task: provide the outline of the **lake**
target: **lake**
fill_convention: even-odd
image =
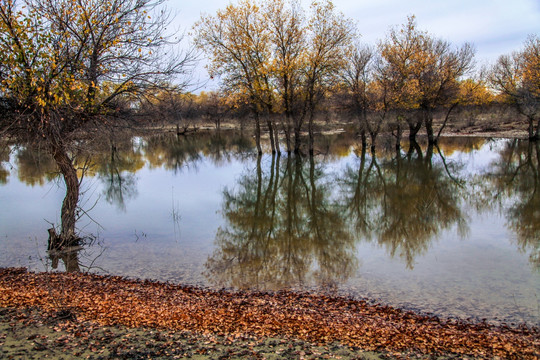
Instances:
[[[354,297],[444,317],[479,320],[497,323],[540,325],[540,145],[514,139],[442,138],[438,147],[404,143],[398,151],[390,141],[382,140],[375,154],[363,150],[351,135],[341,134],[321,138],[315,156],[256,154],[252,138],[226,131],[219,134],[203,133],[191,136],[164,135],[149,137],[106,136],[89,144],[81,144],[75,160],[82,180],[78,229],[85,238],[85,245],[70,254],[81,270],[206,287],[274,291],[289,289]],[[5,142],[0,147],[0,267],[23,266],[35,271],[64,270],[69,257],[47,255],[47,229],[58,225],[65,190],[54,163],[43,149]]]

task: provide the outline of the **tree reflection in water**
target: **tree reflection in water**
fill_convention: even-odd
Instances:
[[[98,152],[94,150],[89,158],[89,170],[95,174],[99,178],[103,185],[103,193],[107,202],[111,204],[115,204],[118,209],[126,211],[126,201],[137,197],[136,172],[144,167],[144,160],[142,150],[133,143],[132,139],[124,139],[120,141],[111,137],[108,142],[101,144]]]
[[[339,185],[342,211],[343,216],[347,219],[350,226],[350,230],[356,239],[360,241],[365,239],[368,241],[373,237],[376,232],[378,225],[377,213],[384,190],[382,173],[377,162],[377,158],[373,152],[369,157],[365,147],[354,151],[358,160],[356,165],[348,165],[345,169],[343,175],[336,180]]]
[[[424,156],[419,144],[412,142],[406,155],[402,154],[399,150],[394,154],[386,154],[379,165],[375,152],[368,157],[364,148],[358,155],[359,160],[357,169],[349,165],[339,183],[344,213],[350,223],[351,229],[359,240],[374,241],[386,248],[392,258],[397,255],[404,260],[409,268],[413,268],[416,257],[426,252],[430,244],[440,232],[456,225],[461,233],[465,233],[467,227],[464,216],[461,210],[462,186],[451,173],[456,169],[449,170],[442,162],[434,162],[433,158],[434,150],[433,146],[428,147]]]
[[[93,176],[101,181],[105,200],[125,212],[128,200],[136,198],[138,194],[136,173],[147,164],[154,167],[162,166],[169,170],[178,171],[183,167],[188,167],[203,161],[205,157],[214,162],[225,163],[235,156],[241,156],[253,148],[252,140],[242,135],[224,136],[208,133],[201,136],[188,137],[169,135],[151,137],[144,139],[138,138],[129,133],[116,133],[112,132],[103,136],[87,140],[74,141],[65,151],[63,159],[69,160],[69,166],[77,176],[77,186],[68,186],[62,209],[62,228],[59,232],[56,225],[49,229],[48,253],[51,267],[57,270],[60,260],[64,265],[67,272],[80,271],[92,266],[96,256],[101,255],[103,248],[98,248],[98,255],[84,251],[99,241],[97,234],[87,234],[74,225],[83,217],[87,216],[89,221],[94,221],[88,212],[96,203],[87,203],[89,197],[85,197],[85,191],[93,192],[82,181]],[[15,152],[19,179],[30,186],[42,185],[47,181],[55,180],[60,176],[56,162],[51,155],[37,144],[18,145]],[[69,218],[75,235],[73,241],[65,242],[60,235],[65,225],[63,220]],[[7,142],[0,153],[3,171],[4,162],[8,162],[11,149]],[[66,199],[75,199],[76,206],[65,207]],[[10,174],[6,170],[5,183]],[[0,182],[5,177],[1,171]]]
[[[417,256],[426,252],[430,244],[440,232],[456,226],[461,233],[467,232],[467,224],[460,208],[464,190],[461,182],[452,173],[457,171],[444,161],[434,161],[434,147],[428,147],[424,155],[418,143],[412,143],[408,154],[387,154],[379,164],[375,153],[367,154],[365,148],[356,152],[358,162],[354,165],[348,165],[341,174],[329,174],[325,161],[316,162],[320,158],[295,156],[282,159],[278,156],[257,158],[255,169],[247,169],[242,175],[235,189],[226,189],[223,193],[222,214],[227,224],[218,230],[215,242],[216,249],[206,262],[206,276],[211,283],[221,286],[239,288],[276,289],[317,285],[324,289],[335,289],[359,269],[355,243],[359,241],[373,241],[386,248],[391,257],[399,255],[411,269]]]
[[[384,245],[393,257],[398,252],[400,257],[404,259],[409,268],[413,267],[416,256],[426,252],[430,244],[441,231],[449,229],[456,224],[460,233],[465,233],[467,227],[460,203],[462,196],[460,183],[447,173],[442,162],[433,162],[433,147],[429,145],[424,158],[417,143],[411,143],[411,149],[405,157],[397,156],[394,160],[383,165],[383,191],[382,206],[377,234],[379,244]]]
[[[10,147],[7,142],[3,141],[0,140],[0,184],[7,184],[8,179],[10,172],[10,170],[8,170],[8,164],[10,160]]]
[[[34,186],[35,185],[42,185],[46,182],[55,179],[58,175],[58,168],[54,160],[48,151],[39,147],[31,146],[21,146],[16,153],[16,159],[18,166],[18,176],[20,180],[28,185]]]
[[[208,159],[215,164],[225,164],[235,157],[242,157],[253,150],[254,145],[252,140],[243,133],[233,133],[223,134],[221,131],[216,133],[203,133],[192,136],[172,135],[153,136],[146,139],[143,145],[143,149],[146,160],[151,168],[163,167],[176,173],[187,167],[196,168],[199,164]]]
[[[247,169],[238,182],[237,189],[224,189],[222,212],[227,224],[218,230],[215,243],[216,249],[205,265],[207,269],[206,275],[209,281],[216,285],[239,288],[279,289],[316,284],[322,289],[333,290],[340,283],[348,278],[357,268],[353,239],[347,230],[336,201],[332,196],[332,183],[325,175],[323,166],[317,166],[313,157],[292,156],[284,158],[274,155],[270,158],[258,156],[254,170]],[[263,170],[263,158],[266,165]]]
[[[334,289],[357,272],[359,261],[356,254],[356,243],[367,241],[383,247],[391,257],[400,257],[408,268],[413,268],[417,258],[425,253],[442,232],[456,228],[461,235],[467,232],[468,224],[463,208],[472,204],[478,209],[500,206],[507,220],[507,225],[517,236],[517,247],[530,254],[530,262],[540,269],[540,203],[539,144],[509,140],[499,152],[499,159],[475,180],[465,176],[459,161],[447,161],[439,148],[410,143],[406,152],[378,148],[376,153],[369,153],[359,148],[350,156],[348,150],[355,143],[349,138],[327,138],[325,157],[271,156],[253,157],[253,140],[237,134],[210,133],[193,136],[166,135],[142,139],[129,136],[110,136],[86,143],[80,142],[68,153],[79,176],[94,177],[102,180],[104,200],[125,210],[128,200],[137,198],[137,172],[144,167],[161,167],[176,172],[195,167],[206,160],[217,166],[225,166],[234,159],[246,160],[254,168],[245,170],[234,187],[223,190],[222,215],[226,223],[217,232],[214,252],[206,261],[206,277],[215,285],[242,288],[276,289],[314,285],[326,289]],[[20,180],[29,185],[42,184],[57,177],[58,171],[53,159],[38,147],[18,145],[14,157]],[[484,143],[467,139],[466,149],[460,141],[443,141],[445,154],[458,150],[465,152],[477,149]],[[55,263],[62,259],[68,270],[78,271],[77,250],[69,254],[56,254]],[[345,154],[352,158],[342,170],[335,170],[333,164]],[[10,146],[5,145],[0,153],[3,169],[9,160]],[[9,171],[0,172],[0,181],[8,181]],[[77,219],[85,213],[80,203],[76,215]],[[76,250],[82,243],[69,249]]]
[[[529,254],[530,263],[540,271],[540,143],[536,142],[522,141],[517,139],[509,142],[499,151],[499,158],[491,164],[490,171],[483,175],[484,191],[491,198],[499,201],[483,202],[485,207],[498,206],[505,215],[508,227],[516,234],[518,248],[522,251]]]

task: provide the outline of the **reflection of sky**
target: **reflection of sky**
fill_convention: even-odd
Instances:
[[[57,222],[60,212],[59,205],[62,201],[65,195],[65,191],[57,186],[56,182],[45,183],[43,186],[27,186],[18,179],[16,168],[13,168],[6,184],[0,186],[0,229],[0,237],[7,236],[21,236],[21,233],[27,232],[26,238],[30,238],[35,236],[39,236],[39,229],[46,229],[50,227],[49,222]]]
[[[179,213],[181,217],[180,225],[182,230],[182,236],[190,241],[198,241],[211,242],[215,233],[215,227],[222,222],[216,212],[219,208],[221,199],[221,191],[224,186],[233,184],[236,176],[242,167],[241,163],[233,163],[228,167],[214,167],[207,163],[203,163],[194,171],[184,171],[176,174],[162,169],[143,169],[137,173],[138,197],[127,204],[127,214],[122,214],[113,207],[101,202],[95,210],[103,220],[99,223],[105,228],[105,232],[114,234],[115,239],[125,236],[125,231],[142,231],[150,237],[160,238],[168,235],[173,230],[172,223],[173,211]]]
[[[497,160],[500,158],[499,151],[503,149],[506,143],[506,139],[493,139],[477,150],[467,152],[461,151],[455,151],[449,156],[445,157],[447,162],[456,162],[460,164],[465,164],[462,170],[464,175],[477,175],[485,173],[493,164]]]

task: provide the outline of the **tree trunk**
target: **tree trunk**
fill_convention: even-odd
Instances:
[[[410,159],[414,153],[415,151],[417,155],[417,157],[418,159],[422,161],[423,157],[422,151],[420,146],[415,140],[411,140],[409,144],[409,148],[407,156]]]
[[[396,136],[396,140],[395,149],[399,151],[401,148],[401,144],[402,132],[401,125],[399,124],[397,124],[396,133],[395,138]]]
[[[258,153],[258,154],[262,154],[261,139],[261,131],[259,114],[256,110],[254,113],[255,121],[255,131],[256,145]]]
[[[540,119],[539,119],[536,127],[536,131],[534,131],[534,120],[531,116],[531,118],[529,118],[529,140],[532,141],[536,141],[540,140]]]
[[[92,112],[94,105],[95,100],[97,91],[98,63],[98,58],[97,49],[94,50],[89,58],[90,64],[88,74],[88,86],[86,104],[86,112]]]
[[[309,154],[312,156],[314,153],[314,132],[313,128],[314,124],[314,115],[312,110],[310,113],[310,114],[308,126],[309,140],[308,139]]]
[[[60,235],[55,238],[58,243],[50,245],[54,248],[61,248],[67,246],[73,246],[77,245],[79,239],[76,235],[75,231],[76,219],[76,212],[79,196],[79,181],[76,170],[62,143],[55,142],[52,146],[52,155],[63,177],[66,187],[66,194],[62,204],[61,213],[61,230]]]
[[[79,261],[78,254],[81,248],[79,247],[73,247],[69,249],[60,250],[54,249],[49,250],[49,257],[51,260],[51,265],[52,269],[57,270],[59,263],[61,259],[64,264],[66,272],[80,272],[80,265]]]
[[[376,139],[378,132],[370,132],[371,140],[371,152],[374,153],[375,153]]]
[[[424,159],[424,162],[427,168],[430,169],[432,168],[432,160],[435,143],[429,143],[427,148],[426,151],[426,155]]]
[[[270,118],[268,116],[267,121],[267,125],[269,133],[270,140],[271,146],[271,150],[272,154],[275,154],[276,152],[276,146],[274,138],[274,130],[272,122]]]
[[[536,170],[539,176],[540,174],[540,143],[538,142],[537,141],[535,145],[536,151],[536,157],[537,163]],[[537,179],[540,179],[540,177],[537,177]]]
[[[359,130],[361,138],[362,144],[362,149],[365,149],[367,146],[367,138],[366,134],[367,124],[367,115],[365,111],[366,110],[363,110],[360,117],[358,117],[359,124]]]
[[[409,140],[412,141],[416,142],[416,136],[420,129],[422,124],[420,121],[416,122],[411,122],[408,122],[409,126]]]
[[[428,141],[429,144],[435,144],[435,139],[434,135],[433,128],[432,120],[426,120],[425,124]]]
[[[360,132],[362,148],[362,150],[365,150],[367,147],[367,141],[366,130],[364,129],[363,128]]]
[[[435,144],[436,142],[433,129],[433,118],[432,114],[430,110],[425,110],[423,113],[423,117],[427,135],[428,139],[428,144]]]
[[[291,132],[291,128],[292,129],[290,116],[286,115],[285,122],[284,127],[283,125],[285,136],[286,145],[287,153],[289,153],[289,155],[292,151]]]
[[[301,141],[300,137],[301,125],[296,124],[294,131],[294,138],[295,136],[294,143],[294,153],[298,154],[300,151]]]
[[[279,142],[279,130],[278,132],[279,126],[275,123],[277,122],[273,122],[274,126],[274,132],[273,132],[275,148],[277,154],[281,154],[281,152]]]

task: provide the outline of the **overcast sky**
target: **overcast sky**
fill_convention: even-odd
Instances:
[[[500,55],[520,49],[529,34],[540,35],[540,0],[333,0],[337,9],[356,22],[363,42],[374,45],[386,35],[391,26],[399,26],[407,21],[407,16],[415,15],[419,29],[457,45],[467,42],[473,43],[476,49],[476,61],[480,64],[493,62]],[[217,10],[225,7],[232,1],[228,0],[170,0],[167,6],[176,12],[176,23],[186,31],[190,31],[193,23],[199,19],[202,13],[215,14]],[[302,0],[305,9],[309,7],[310,0]]]

